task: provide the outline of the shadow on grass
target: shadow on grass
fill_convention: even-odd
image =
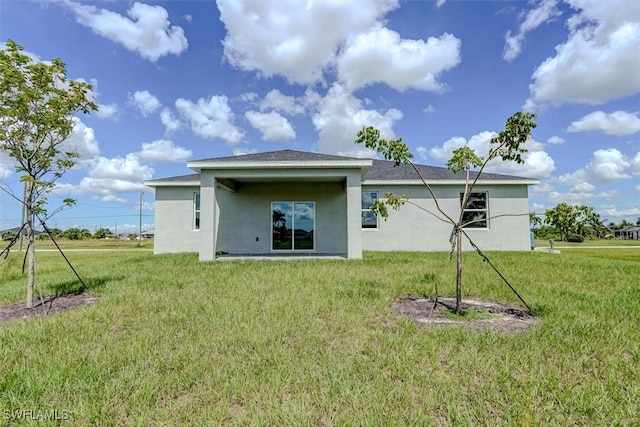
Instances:
[[[79,294],[88,291],[96,291],[104,287],[109,282],[121,279],[123,277],[109,276],[94,278],[87,279],[83,279],[86,287],[78,280],[72,280],[65,282],[55,284],[50,286],[50,289],[54,292],[56,296],[71,294]]]

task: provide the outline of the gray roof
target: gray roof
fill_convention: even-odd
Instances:
[[[220,162],[231,161],[235,162],[242,161],[252,162],[269,161],[317,161],[346,160],[363,160],[358,158],[289,150],[278,151],[203,159],[194,162]],[[363,177],[364,180],[373,181],[397,181],[420,180],[419,175],[411,165],[402,164],[397,166],[391,161],[372,159],[372,166]],[[465,180],[465,172],[453,173],[448,168],[415,164],[424,179],[430,181]],[[482,181],[527,181],[531,179],[529,178],[483,172],[481,177]],[[175,183],[195,181],[199,179],[199,174],[192,174],[153,180],[149,182]],[[471,171],[470,175],[473,180],[478,173]]]
[[[177,183],[188,182],[199,181],[200,179],[200,174],[196,173],[185,175],[156,179],[148,181],[149,182],[164,182],[168,183],[173,182]]]
[[[379,160],[374,159],[372,167],[364,176],[364,180],[419,180],[420,177],[416,171],[411,165],[403,164],[396,166],[393,161]],[[424,179],[429,181],[446,180],[464,180],[466,176],[466,172],[459,172],[455,174],[447,168],[414,164]],[[529,178],[483,172],[480,178],[484,181],[525,180]],[[470,180],[474,180],[478,173],[472,171],[470,174]]]
[[[241,155],[235,156],[220,157],[197,160],[193,162],[218,162],[231,161],[235,162],[242,161],[252,162],[267,161],[317,161],[346,160],[362,160],[357,158],[308,152],[292,150],[282,150],[276,151]]]

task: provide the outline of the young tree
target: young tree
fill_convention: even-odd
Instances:
[[[414,205],[439,219],[452,225],[452,232],[450,237],[451,247],[451,255],[456,250],[456,313],[461,314],[462,284],[462,237],[464,233],[464,228],[478,222],[487,221],[492,218],[476,218],[466,215],[466,211],[473,189],[485,168],[490,161],[499,158],[505,161],[514,161],[518,163],[524,163],[522,155],[527,152],[523,145],[529,139],[532,129],[536,127],[535,114],[518,112],[508,118],[505,129],[490,141],[491,147],[486,159],[479,156],[470,148],[466,146],[454,150],[451,158],[445,166],[454,173],[465,171],[465,186],[458,214],[445,212],[441,207],[433,190],[421,174],[419,170],[411,160],[413,157],[407,145],[403,143],[401,138],[393,140],[385,140],[380,138],[380,132],[372,127],[366,127],[358,132],[356,142],[376,151],[382,155],[386,160],[394,161],[396,166],[403,164],[411,165],[432,197],[438,213],[432,212],[414,204]],[[389,193],[384,193],[385,199],[377,199],[371,207],[372,212],[386,219],[388,215],[387,206],[397,210],[405,203],[411,203],[406,196]],[[479,168],[472,178],[471,172],[472,168]]]
[[[573,233],[585,237],[588,235],[595,237],[602,237],[606,234],[607,230],[600,217],[600,215],[595,212],[593,207],[582,205],[577,206],[568,204],[563,202],[554,207],[545,211],[545,223],[555,228],[559,235],[561,240],[566,241]]]
[[[113,233],[107,228],[98,228],[93,235],[94,238],[99,239],[104,239],[109,237],[113,235]]]
[[[72,149],[63,151],[63,143],[72,132],[74,124],[73,115],[79,112],[86,113],[97,110],[97,106],[89,98],[88,94],[92,88],[89,84],[67,79],[65,64],[57,57],[49,63],[35,61],[23,52],[23,47],[8,39],[4,48],[0,50],[0,149],[6,152],[15,162],[15,168],[25,186],[24,196],[21,201],[25,208],[28,247],[26,255],[28,276],[26,289],[27,295],[26,308],[32,308],[35,271],[34,236],[34,218],[46,215],[46,196],[54,187],[56,181],[74,165],[78,152]],[[70,205],[75,202],[67,197],[63,204]]]

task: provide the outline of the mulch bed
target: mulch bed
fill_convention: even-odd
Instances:
[[[405,316],[427,327],[440,327],[453,325],[478,331],[495,330],[509,332],[526,331],[539,320],[525,308],[499,302],[467,299],[461,302],[462,311],[476,310],[487,314],[488,318],[455,320],[446,315],[455,310],[455,299],[439,297],[434,307],[434,298],[426,296],[417,296],[405,295],[400,297],[393,303],[392,308],[400,315]]]
[[[100,296],[86,292],[77,292],[60,295],[44,297],[42,301],[38,298],[34,300],[34,308],[26,308],[26,301],[24,300],[0,306],[0,322],[6,322],[14,320],[25,319],[43,315],[51,315],[83,306],[94,304],[100,300]]]

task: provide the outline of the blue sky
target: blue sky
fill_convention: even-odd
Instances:
[[[372,156],[353,143],[357,130],[369,124],[380,129],[384,138],[403,137],[420,163],[443,166],[454,148],[467,144],[482,154],[487,152],[487,142],[515,111],[534,111],[539,115],[524,166],[496,162],[490,171],[538,178],[542,183],[530,190],[531,211],[540,212],[561,202],[588,204],[612,222],[640,218],[640,6],[638,0],[432,1],[173,1],[151,2],[111,1],[45,1],[11,0],[0,2],[0,43],[12,38],[35,58],[46,61],[59,56],[67,65],[67,77],[94,84],[93,97],[101,110],[88,116],[79,116],[70,143],[82,157],[48,201],[51,211],[68,195],[77,199],[77,205],[52,217],[49,226],[137,230],[140,194],[143,190],[143,229],[153,227],[153,190],[143,185],[145,180],[192,173],[185,161],[228,155],[288,149],[355,156]],[[18,225],[21,206],[4,192],[0,196],[0,230]],[[5,189],[21,195],[19,179],[6,155],[0,153],[0,181]]]

